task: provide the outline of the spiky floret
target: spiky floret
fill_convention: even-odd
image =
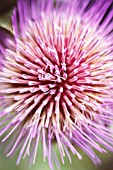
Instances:
[[[12,139],[6,149],[7,156],[12,155],[21,147],[17,163],[18,164],[21,158],[29,155],[34,164],[35,162],[39,140],[41,138],[43,145],[43,149],[44,161],[47,156],[49,162],[50,168],[53,168],[52,160],[53,152],[53,141],[57,141],[62,161],[64,164],[64,156],[67,155],[71,162],[68,148],[82,160],[82,156],[78,153],[76,147],[80,147],[95,163],[100,163],[100,159],[96,155],[93,150],[94,148],[100,152],[107,152],[99,144],[103,145],[106,148],[113,151],[113,138],[111,133],[109,127],[113,118],[112,100],[113,94],[113,40],[112,25],[113,9],[106,11],[111,5],[113,1],[98,1],[93,4],[88,0],[86,2],[73,0],[74,2],[67,1],[60,3],[57,1],[55,5],[52,1],[44,1],[42,2],[34,0],[19,0],[17,4],[17,9],[14,9],[12,17],[13,34],[3,29],[0,30],[1,40],[0,46],[1,50],[0,73],[0,102],[2,109],[0,112],[0,117],[3,118],[0,123],[1,128],[0,137],[8,130],[10,130],[2,142],[6,141],[12,134]]]

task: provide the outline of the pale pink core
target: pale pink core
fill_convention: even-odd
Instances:
[[[8,156],[12,154],[16,149],[22,136],[25,140],[25,141],[22,147],[17,163],[19,163],[20,159],[30,153],[30,148],[33,141],[35,138],[35,143],[33,151],[33,163],[35,162],[39,138],[42,138],[44,158],[48,157],[50,167],[52,167],[51,159],[52,141],[56,139],[60,151],[62,162],[64,162],[65,153],[68,155],[70,162],[71,160],[67,147],[81,159],[82,157],[73,146],[70,139],[73,135],[73,131],[77,133],[77,128],[81,129],[81,133],[83,136],[82,128],[83,124],[89,124],[91,120],[98,121],[98,115],[103,116],[101,113],[106,113],[108,110],[100,106],[108,101],[109,103],[111,95],[109,90],[112,86],[111,79],[112,71],[111,67],[112,63],[109,55],[109,51],[106,50],[107,44],[102,36],[97,32],[95,27],[91,28],[89,24],[81,22],[79,17],[74,20],[73,16],[69,16],[68,21],[63,17],[58,17],[54,15],[47,17],[42,13],[41,24],[33,21],[28,21],[28,24],[21,36],[21,39],[17,38],[16,43],[11,45],[17,50],[6,49],[6,59],[3,66],[0,79],[0,91],[4,97],[4,103],[5,111],[2,116],[14,112],[14,116],[9,125],[4,128],[0,133],[1,136],[10,126],[15,125],[7,136],[2,140],[5,141],[20,125],[24,124],[19,135],[17,133],[17,138],[15,143],[9,151]],[[105,151],[97,145],[99,144],[93,143],[90,138],[90,145],[101,152]],[[24,134],[24,128],[29,129],[28,134],[25,138]],[[78,146],[85,150],[85,146],[78,142]],[[86,149],[86,153],[93,159],[91,154]],[[87,139],[89,137],[84,134]],[[12,43],[9,39],[9,44]],[[109,109],[109,114],[112,112]]]

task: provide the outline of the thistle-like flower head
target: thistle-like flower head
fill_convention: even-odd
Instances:
[[[92,1],[88,0],[85,1],[81,0],[56,1],[48,0],[18,0],[17,7],[13,10],[12,21],[12,33],[2,28],[0,30],[0,108],[1,106],[0,115],[1,119],[0,124],[0,137],[8,131],[7,135],[3,138],[2,143],[11,138],[11,140],[5,150],[8,156],[13,154],[20,148],[20,153],[17,161],[17,165],[21,158],[29,155],[33,163],[35,162],[39,140],[42,141],[44,161],[47,156],[50,168],[53,168],[53,160],[55,156],[53,149],[53,143],[56,142],[59,149],[62,161],[64,164],[64,157],[66,154],[71,162],[69,150],[80,159],[83,158],[77,150],[77,147],[81,148],[95,163],[100,163],[99,159],[93,151],[94,148],[100,152],[106,152],[105,148],[109,150],[113,151],[113,138],[109,127],[113,118],[113,44],[113,1],[99,0]]]

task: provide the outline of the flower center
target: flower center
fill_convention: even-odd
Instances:
[[[58,65],[50,66],[47,65],[45,68],[39,69],[38,70],[38,79],[41,83],[41,85],[39,85],[40,90],[45,93],[55,94],[57,89],[60,87],[61,92],[63,92],[64,81],[65,82],[67,80],[66,65],[65,63],[61,63],[61,64],[59,67]]]

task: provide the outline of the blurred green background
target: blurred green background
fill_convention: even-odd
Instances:
[[[76,158],[77,157],[71,154],[72,160],[72,164],[70,164],[68,159],[66,156],[65,160],[65,164],[63,166],[60,159],[60,155],[58,150],[56,146],[55,145],[55,149],[59,158],[61,165],[61,170],[113,170],[113,153],[108,152],[108,154],[103,154],[97,153],[101,159],[102,160],[102,164],[97,166],[95,166],[89,158],[80,150],[80,152],[83,156],[83,158],[81,161]],[[18,156],[18,152],[16,156],[11,158],[12,157],[5,158],[7,157],[3,154],[3,150],[0,150],[0,170],[38,170],[49,170],[49,167],[47,161],[44,164],[43,159],[43,157],[41,144],[39,144],[39,146],[37,156],[36,164],[31,166],[28,165],[28,160],[27,158],[21,161],[19,165],[20,166],[16,166],[16,161]],[[0,0],[0,25],[1,25],[6,28],[11,29],[11,22],[10,18],[13,6],[17,3],[16,2],[15,0]],[[57,170],[57,169],[58,168],[54,169]],[[1,142],[1,137],[0,140]]]

